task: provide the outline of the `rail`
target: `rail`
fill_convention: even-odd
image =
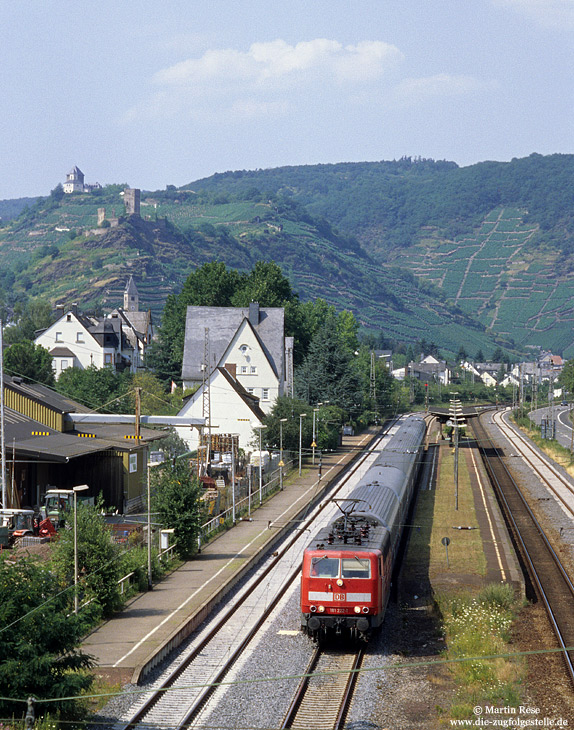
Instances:
[[[572,607],[574,603],[574,586],[554,549],[528,503],[479,419],[473,426],[480,452],[500,503],[516,547],[523,560],[536,591],[546,609],[548,617],[560,646],[570,680],[574,685],[574,628],[571,623]]]

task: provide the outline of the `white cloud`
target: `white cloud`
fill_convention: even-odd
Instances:
[[[498,84],[493,81],[484,81],[468,75],[437,74],[427,77],[405,79],[398,84],[395,90],[399,98],[413,102],[417,102],[429,98],[458,96],[485,90],[497,88]]]
[[[207,50],[201,57],[189,59],[157,72],[152,79],[161,86],[188,86],[220,84],[224,86],[241,82],[248,86],[265,86],[276,85],[296,79],[300,81],[303,75],[309,80],[327,76],[341,83],[357,83],[378,78],[402,60],[402,54],[396,46],[379,41],[364,41],[354,45],[344,46],[337,41],[320,38],[291,45],[280,39],[252,44],[247,52],[230,49]]]
[[[574,29],[574,0],[494,0],[495,4],[513,8],[531,18],[541,25],[550,28],[570,30]]]

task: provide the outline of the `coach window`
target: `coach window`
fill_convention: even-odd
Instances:
[[[321,557],[313,557],[311,560],[311,568],[310,573],[311,577],[328,578],[336,578],[339,574],[339,558],[329,558],[325,556]]]
[[[362,558],[355,557],[351,558],[342,558],[342,578],[371,578],[370,561],[368,558]]]

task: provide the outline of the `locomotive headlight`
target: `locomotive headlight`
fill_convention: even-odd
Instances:
[[[359,606],[355,606],[354,608],[354,612],[358,614],[359,613],[361,612],[361,607]]]
[[[369,613],[369,608],[365,606],[365,607],[362,608],[362,612],[365,614]]]
[[[314,613],[315,612],[317,611],[317,607],[315,605],[311,605],[310,608],[310,612]]]
[[[325,607],[321,605],[318,608],[319,613],[321,613],[325,612]]]
[[[339,578],[336,582],[339,587],[343,586],[343,580]]]

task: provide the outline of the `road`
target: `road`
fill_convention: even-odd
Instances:
[[[552,409],[548,407],[533,411],[528,415],[538,426],[543,418],[549,418],[552,410],[554,419],[556,422],[556,438],[561,445],[569,449],[572,449],[572,443],[573,433],[572,424],[568,417],[570,410],[570,406],[555,405]]]

